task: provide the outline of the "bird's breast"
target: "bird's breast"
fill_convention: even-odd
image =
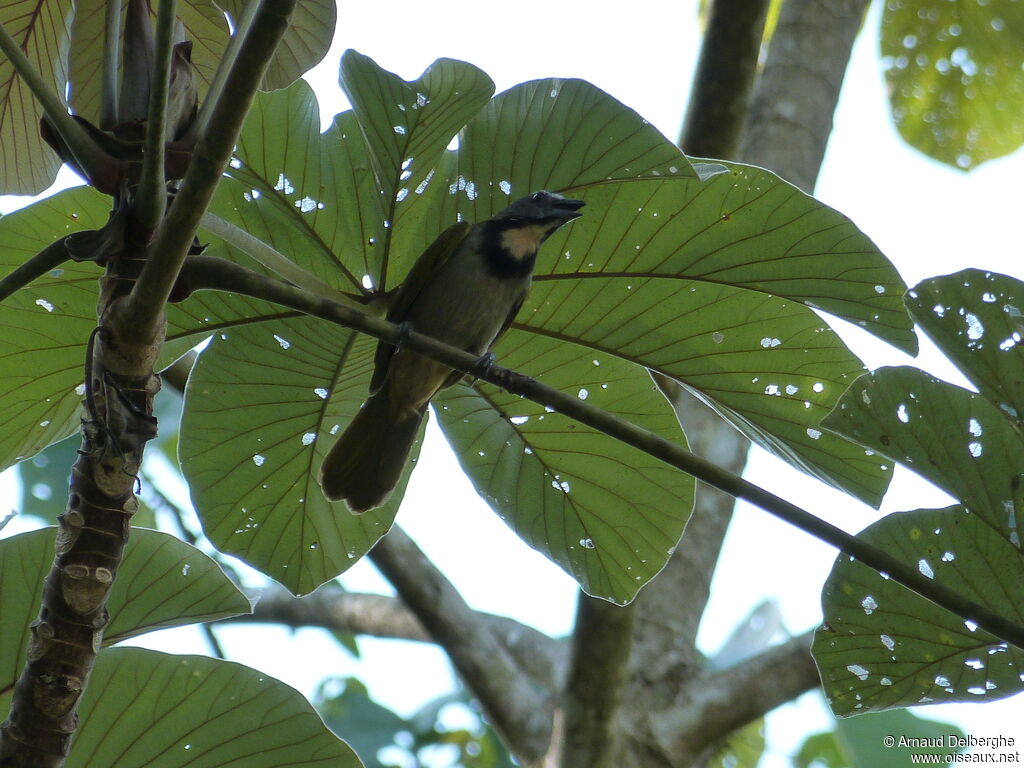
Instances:
[[[496,278],[485,270],[481,262],[453,259],[425,291],[412,307],[407,319],[416,330],[476,354],[484,353],[494,340],[512,309],[525,295],[529,286],[529,277],[513,279]]]
[[[529,286],[529,278],[501,279],[489,274],[477,260],[452,259],[418,297],[405,318],[417,332],[427,335],[476,355],[481,355],[488,350],[501,330],[509,314],[525,295]],[[445,383],[452,370],[448,367],[403,348],[396,352],[390,363],[387,384],[396,417],[423,408]]]

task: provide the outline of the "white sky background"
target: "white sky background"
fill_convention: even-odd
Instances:
[[[699,47],[696,0],[651,1],[633,4],[628,14],[611,5],[519,0],[515,5],[459,0],[431,3],[406,1],[345,5],[331,53],[309,78],[318,92],[324,122],[347,106],[337,86],[338,58],[350,46],[407,79],[415,78],[437,57],[463,58],[487,71],[500,91],[525,80],[551,76],[585,78],[638,111],[672,140],[677,136]],[[875,4],[853,54],[816,196],[852,218],[897,266],[907,283],[973,266],[1020,275],[1022,261],[1019,180],[1024,164],[1022,152],[965,175],[928,160],[903,144],[888,117],[877,39],[879,4]],[[571,631],[575,586],[563,572],[519,541],[476,496],[438,432],[432,429],[419,467],[412,480],[399,520],[476,608],[510,615],[556,635]],[[713,654],[739,621],[768,595],[780,601],[785,629],[797,634],[820,622],[820,589],[836,553],[830,547],[756,509],[740,503],[714,583],[712,601],[700,632],[701,649]],[[452,677],[442,654],[432,646],[361,639],[363,662],[355,662],[322,632],[236,627],[217,629],[230,658],[256,667],[310,693],[324,676],[355,674],[368,682],[376,699],[405,715],[450,689]],[[746,477],[853,533],[880,517],[874,511],[803,476],[760,451],[753,452]],[[806,734],[828,726],[818,694],[808,694],[770,719],[764,768],[784,767]],[[915,710],[920,715],[955,721],[971,735],[1024,737],[1019,698],[982,705],[945,705]],[[948,497],[899,467],[882,512],[945,505]],[[843,323],[838,329],[869,366],[911,363],[911,359]],[[195,630],[173,630],[141,638],[139,643],[178,653],[207,651]],[[390,591],[371,566],[361,562],[342,579],[350,589]],[[942,377],[962,381],[927,345],[917,364]],[[0,197],[0,209],[11,210],[15,201]]]

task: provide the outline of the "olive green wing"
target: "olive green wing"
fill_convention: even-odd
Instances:
[[[468,235],[472,227],[469,222],[461,221],[445,229],[418,258],[401,284],[387,313],[386,319],[395,323],[404,322],[417,298],[436,272],[455,252]],[[370,387],[371,394],[378,391],[386,379],[390,361],[396,349],[394,345],[382,341],[378,344],[375,356],[375,365]]]
[[[491,344],[489,350],[492,348],[508,329],[514,321],[529,294],[529,290],[527,289],[511,309],[503,324]]]
[[[489,352],[513,322],[523,304],[528,296],[528,290],[523,293],[521,298],[514,304],[497,334],[486,351]],[[464,374],[460,371],[454,370],[448,377],[442,386],[442,389],[453,385],[465,377],[471,381],[474,377]]]

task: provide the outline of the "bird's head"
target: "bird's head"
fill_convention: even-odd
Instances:
[[[525,259],[535,254],[543,242],[562,225],[582,215],[579,210],[585,205],[583,201],[564,197],[547,191],[541,190],[514,202],[491,219],[499,234],[499,243],[507,255],[517,260]]]

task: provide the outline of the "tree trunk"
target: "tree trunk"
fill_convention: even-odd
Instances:
[[[91,338],[87,353],[80,456],[73,466],[67,508],[58,518],[55,561],[45,581],[39,617],[31,626],[27,661],[14,690],[10,714],[0,729],[0,765],[4,768],[45,768],[63,765],[78,721],[77,704],[86,686],[109,621],[106,604],[130,530],[130,519],[139,506],[134,492],[145,443],[157,434],[152,402],[160,384],[153,367],[162,337],[141,346],[115,321],[113,306],[130,285],[139,262],[126,258],[116,260],[101,283],[99,308],[100,325]]]

